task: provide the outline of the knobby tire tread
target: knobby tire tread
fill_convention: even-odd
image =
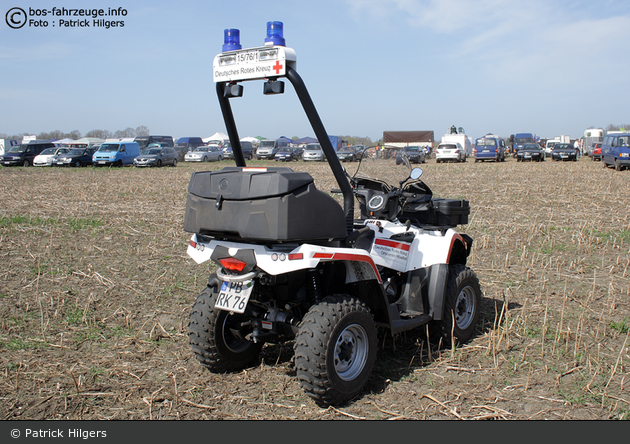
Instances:
[[[320,406],[342,404],[358,395],[369,378],[376,358],[376,331],[371,314],[364,302],[346,295],[335,295],[323,298],[321,302],[311,308],[302,321],[300,328],[295,340],[295,366],[298,380],[302,389]],[[366,328],[368,335],[372,335],[368,360],[361,375],[346,387],[335,381],[335,376],[329,373],[328,355],[331,337],[337,325],[342,321],[344,317],[353,313],[360,313],[367,321]]]
[[[225,314],[213,308],[218,293],[214,291],[214,287],[207,286],[198,297],[193,306],[189,321],[189,343],[197,360],[212,373],[223,373],[241,370],[249,366],[258,358],[262,345],[253,343],[246,353],[242,353],[238,356],[227,356],[221,347],[223,338],[218,327],[218,323]]]

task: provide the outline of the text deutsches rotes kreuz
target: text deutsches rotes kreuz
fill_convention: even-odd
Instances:
[[[260,74],[262,75],[267,74],[271,74],[272,70],[272,65],[262,66],[248,67],[244,67],[237,69],[231,69],[219,71],[215,71],[215,77],[226,77],[239,76],[251,74]]]

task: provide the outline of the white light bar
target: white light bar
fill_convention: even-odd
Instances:
[[[284,76],[288,65],[295,69],[296,67],[296,55],[293,49],[281,46],[266,46],[262,47],[233,51],[223,52],[215,57],[213,63],[213,82],[224,82],[261,79]]]

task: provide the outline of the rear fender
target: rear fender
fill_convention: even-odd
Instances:
[[[278,275],[291,272],[318,268],[320,263],[331,262],[342,262],[346,268],[346,278],[351,282],[367,280],[376,280],[380,285],[382,281],[376,265],[368,252],[360,249],[342,248],[337,248],[307,244],[292,247],[285,244],[272,246],[212,240],[207,241],[193,233],[186,253],[199,265],[213,258],[214,250],[218,249],[236,258],[241,250],[252,251],[255,258],[256,267],[270,275]]]

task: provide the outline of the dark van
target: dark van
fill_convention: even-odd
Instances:
[[[179,160],[183,161],[186,154],[190,151],[194,151],[197,147],[205,145],[201,137],[182,137],[176,140],[174,147],[177,152],[178,152]]]
[[[4,166],[28,166],[33,165],[33,159],[44,150],[48,148],[55,148],[55,143],[47,141],[32,140],[27,143],[12,146],[1,158],[0,163]]]
[[[251,142],[247,141],[240,141],[242,151],[244,159],[251,160],[253,157],[253,146]],[[232,149],[231,143],[228,141],[223,144],[223,155],[224,159],[234,159],[234,155]]]
[[[601,156],[603,167],[613,166],[618,171],[624,168],[630,167],[630,132],[623,132],[608,133],[604,138],[601,147]]]
[[[480,138],[476,139],[474,148],[473,150],[475,162],[489,160],[500,162],[505,162],[505,144],[504,139],[492,134],[487,134]]]
[[[163,146],[174,147],[174,142],[172,136],[162,136],[150,135],[148,136],[139,136],[134,139],[134,142],[137,142],[141,151],[146,148],[149,144],[154,143],[159,143]]]

